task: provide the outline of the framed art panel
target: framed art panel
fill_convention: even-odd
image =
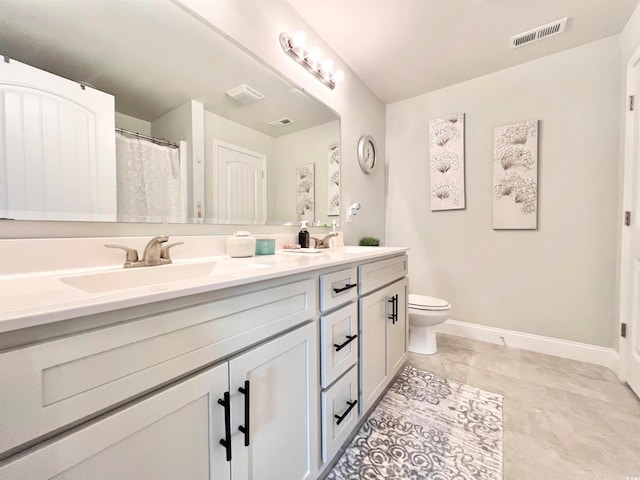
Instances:
[[[310,163],[296,167],[296,213],[298,220],[306,220],[311,224],[315,221],[315,163]]]
[[[464,113],[447,116],[429,121],[429,137],[430,149],[429,153],[430,169],[431,211],[459,209],[465,209],[465,183],[464,160]]]
[[[538,120],[530,120],[494,128],[493,194],[493,229],[537,229],[538,158]]]

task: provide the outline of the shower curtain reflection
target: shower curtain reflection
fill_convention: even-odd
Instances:
[[[117,208],[117,220],[125,222],[182,222],[186,221],[185,198],[185,178],[180,160],[179,149],[161,146],[139,138],[129,138],[121,134],[116,134]]]

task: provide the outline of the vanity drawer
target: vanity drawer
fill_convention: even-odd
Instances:
[[[313,278],[299,282],[270,287],[247,294],[232,294],[222,299],[174,310],[106,328],[0,353],[0,390],[2,409],[13,415],[0,415],[0,454],[44,434],[89,417],[114,405],[164,384],[312,318],[316,309],[316,283]]]
[[[401,255],[396,257],[364,264],[358,267],[359,273],[359,280],[358,293],[362,295],[389,284],[398,279],[405,277],[408,272],[408,259],[406,255]]]
[[[359,420],[357,403],[358,395],[358,370],[355,366],[347,373],[332,387],[322,393],[322,459],[323,463],[331,459],[352,432]]]
[[[322,275],[320,277],[320,308],[323,312],[351,301],[357,299],[357,268],[350,268]]]
[[[358,361],[358,328],[357,305],[353,303],[320,318],[321,340],[321,377],[322,387],[326,388],[332,383],[343,373]]]

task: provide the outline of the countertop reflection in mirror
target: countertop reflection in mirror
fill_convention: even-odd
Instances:
[[[113,215],[74,217],[72,212],[61,211],[59,219],[30,210],[29,189],[19,185],[25,210],[21,216],[1,205],[2,217],[35,220],[92,220],[181,223],[276,224],[300,219],[300,190],[309,186],[296,178],[296,167],[314,163],[313,222],[339,223],[340,177],[340,121],[336,113],[295,86],[214,29],[169,0],[126,2],[88,2],[81,0],[59,0],[53,3],[36,0],[4,0],[0,38],[0,54],[25,64],[115,96],[115,126],[135,134],[113,133],[113,143],[122,136],[116,151],[118,204]],[[160,147],[134,134],[166,139],[180,146],[160,173],[146,171],[160,163]],[[0,171],[6,172],[16,151],[4,142]],[[0,202],[6,203],[12,184],[0,193]],[[112,182],[99,173],[95,184]],[[7,121],[7,110],[0,112],[0,121]],[[64,188],[83,188],[87,185],[68,185]],[[44,175],[44,186],[54,178]],[[173,184],[166,186],[167,177],[173,178]],[[171,207],[161,206],[160,197]],[[155,152],[149,158],[146,150]]]

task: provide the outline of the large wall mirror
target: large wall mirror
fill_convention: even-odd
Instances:
[[[3,218],[38,220],[96,220],[175,223],[278,224],[305,219],[314,224],[339,223],[340,186],[340,126],[338,114],[288,81],[208,25],[204,24],[171,0],[114,0],[97,2],[81,0],[1,0],[0,51],[5,69],[0,70],[0,161],[0,208]],[[110,124],[106,159],[97,157],[91,160],[105,170],[93,169],[86,180],[76,175],[84,161],[77,143],[77,124],[72,134],[64,134],[65,127],[50,125],[64,116],[61,107],[48,112],[46,100],[34,100],[16,87],[7,71],[20,65],[70,80],[82,91],[100,91],[114,96]],[[83,198],[74,189],[82,190],[93,201],[114,204],[97,216],[86,212],[76,215],[67,197]],[[45,194],[46,187],[58,181],[59,193]],[[60,201],[53,214],[42,210]],[[58,151],[54,164],[48,157],[51,150]],[[99,129],[88,126],[85,133],[92,135]],[[53,141],[56,148],[37,149]],[[74,103],[70,96],[62,94],[63,102]],[[28,110],[38,118],[25,120]],[[95,187],[104,189],[106,194],[92,192]]]

